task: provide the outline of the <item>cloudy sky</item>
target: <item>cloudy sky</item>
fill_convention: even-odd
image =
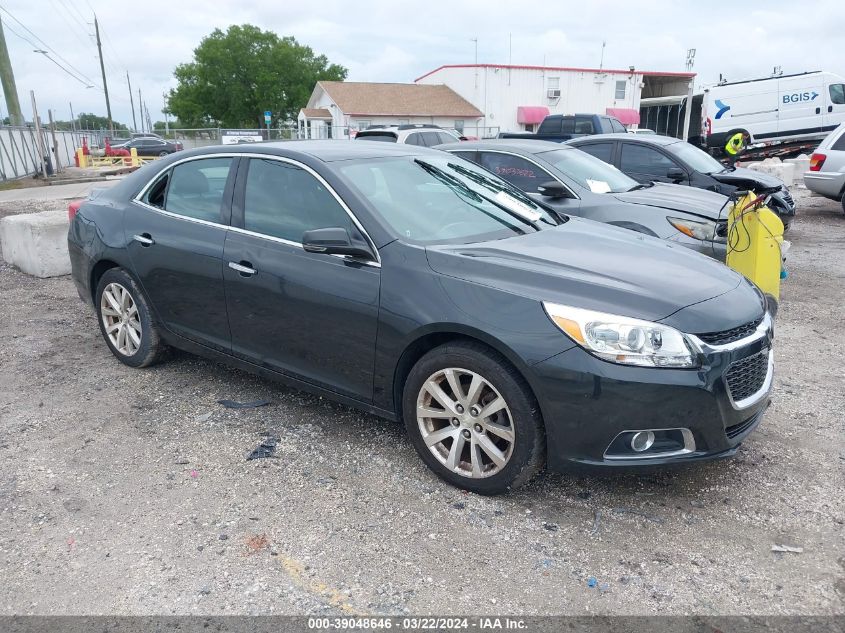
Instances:
[[[188,60],[201,39],[215,28],[245,22],[295,38],[349,69],[349,80],[407,82],[443,64],[473,63],[476,37],[479,63],[508,63],[511,39],[513,64],[597,67],[605,40],[604,67],[668,71],[683,71],[687,48],[696,48],[695,67],[700,83],[713,83],[721,73],[732,80],[768,75],[778,65],[787,73],[823,69],[845,75],[845,4],[842,0],[815,0],[803,3],[781,0],[700,3],[647,0],[516,3],[493,0],[431,0],[427,3],[379,0],[296,2],[289,0],[147,0],[131,3],[124,0],[0,0],[7,42],[25,118],[31,118],[29,90],[35,90],[41,112],[52,107],[58,119],[70,119],[69,109],[105,114],[102,82],[93,36],[93,12],[99,18],[114,118],[132,124],[126,73],[128,69],[135,97],[140,87],[153,120],[162,119],[162,93],[174,85],[172,68]],[[82,83],[70,76],[34,48],[47,50],[51,57],[84,77]],[[91,89],[82,85],[89,80],[97,85]],[[7,113],[4,100],[0,105],[4,117]]]

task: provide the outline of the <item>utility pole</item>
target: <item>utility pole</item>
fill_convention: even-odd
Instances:
[[[47,177],[47,164],[48,156],[47,156],[38,113],[34,91],[30,91],[33,113],[33,122],[36,138],[36,145],[38,152],[38,163],[41,169],[41,176],[46,179]]]
[[[113,123],[106,77],[100,36],[97,17],[95,13],[95,23],[96,41],[98,49],[100,63],[107,111],[107,115],[110,133],[113,138],[114,134],[114,127]]]
[[[10,124],[14,126],[24,126],[24,119],[21,110],[11,63],[6,44],[4,30],[0,19],[0,80],[2,80],[2,86],[9,114]]]
[[[55,125],[53,117],[52,110],[48,108],[48,117],[51,136],[53,144],[53,153],[55,158],[54,173],[58,174],[61,168],[60,155],[56,135]]]
[[[167,94],[163,93],[162,95],[164,103],[163,113],[165,117],[165,135],[169,135],[169,120],[168,111]]]
[[[144,119],[143,114],[142,95],[141,90],[139,87],[138,92],[138,102],[139,116],[141,123],[141,127],[140,132],[143,133],[144,131]]]
[[[135,113],[135,109],[130,80],[129,75],[127,70],[126,74],[127,82],[129,90],[130,102],[132,110],[133,124],[133,128],[137,133],[137,125]]]

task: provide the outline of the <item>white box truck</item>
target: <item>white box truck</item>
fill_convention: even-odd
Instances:
[[[746,132],[754,145],[821,139],[845,120],[845,79],[830,72],[817,71],[738,82],[717,84],[704,90],[701,115],[703,145],[714,150],[723,149],[728,138],[739,131]]]

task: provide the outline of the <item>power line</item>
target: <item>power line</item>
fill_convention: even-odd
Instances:
[[[57,2],[50,0],[51,3],[56,9],[57,14],[65,19],[65,23],[73,30],[74,34],[78,36],[81,32],[83,41],[87,40],[88,37],[87,32],[84,28],[80,31],[78,19],[75,19],[75,23],[69,22],[63,17],[65,12],[72,17],[73,17],[65,6],[61,4],[60,0]],[[64,11],[63,13],[60,9]]]
[[[0,9],[8,15],[26,31],[30,34],[46,48],[51,52],[60,60],[80,76],[87,80],[88,84],[96,85],[96,83],[88,77],[60,54],[36,34],[4,7],[0,4]],[[40,48],[38,45],[36,48]]]

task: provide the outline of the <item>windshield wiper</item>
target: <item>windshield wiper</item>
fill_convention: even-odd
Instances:
[[[460,165],[449,162],[447,166],[476,183],[489,189],[495,193],[499,193],[503,192],[523,203],[534,206],[540,206],[538,203],[518,188],[510,185],[504,186],[495,180],[468,169]]]
[[[527,224],[537,231],[542,230],[539,225],[527,217],[509,208],[500,202],[493,198],[488,197],[473,190],[464,182],[441,169],[425,161],[418,159],[414,159],[414,162],[420,166],[433,176],[451,188],[455,192],[468,197],[477,202],[486,201],[501,209],[513,217]],[[479,210],[494,218],[494,216],[479,208]]]
[[[652,181],[653,182],[645,183],[639,183],[626,190],[627,192],[639,190],[652,187],[656,184]]]

